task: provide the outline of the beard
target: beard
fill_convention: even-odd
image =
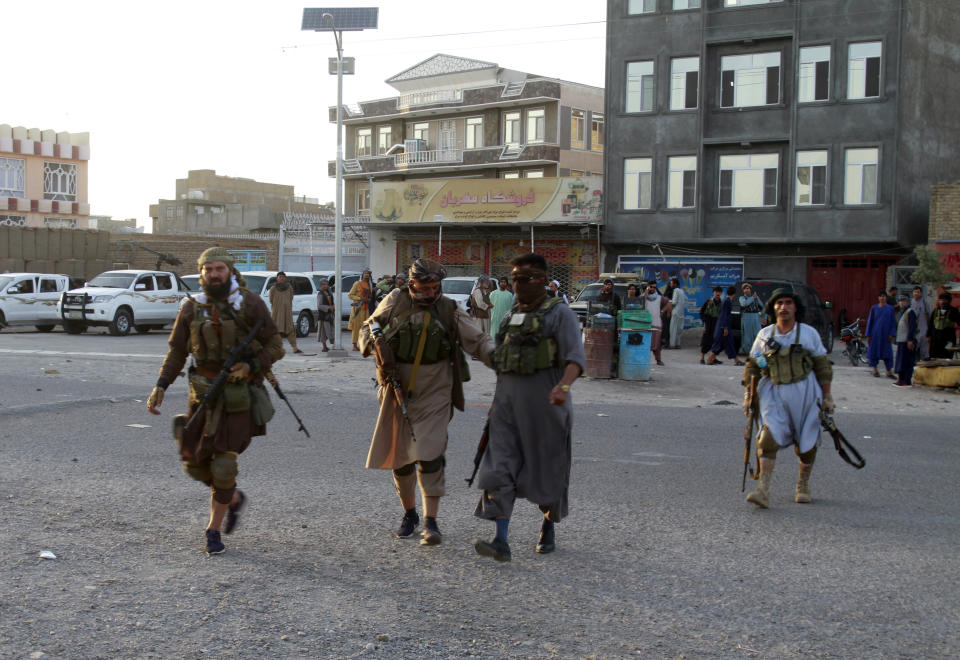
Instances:
[[[225,281],[216,281],[209,283],[205,281],[202,282],[202,289],[209,296],[220,299],[224,299],[229,295],[231,287],[231,282],[229,279]]]

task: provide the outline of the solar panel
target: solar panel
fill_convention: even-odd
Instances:
[[[378,15],[378,7],[365,7],[363,8],[304,8],[301,30],[324,31],[359,31],[365,29],[377,29]],[[329,14],[333,22],[324,18],[325,14]]]

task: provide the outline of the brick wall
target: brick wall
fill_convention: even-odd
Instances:
[[[276,270],[278,266],[278,251],[279,245],[278,240],[233,238],[215,238],[192,236],[151,235],[145,234],[134,237],[113,234],[111,237],[107,259],[113,264],[134,269],[152,269],[156,267],[157,255],[138,246],[145,247],[159,252],[172,254],[183,262],[180,266],[161,265],[161,269],[171,270],[181,275],[193,274],[197,272],[196,261],[204,250],[214,246],[240,250],[248,249],[266,250],[267,270]]]
[[[939,184],[932,187],[931,192],[929,224],[929,242],[933,243],[938,240],[960,240],[960,182],[949,184]]]

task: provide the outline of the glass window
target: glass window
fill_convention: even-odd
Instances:
[[[623,208],[626,210],[647,209],[651,208],[652,198],[652,158],[629,158],[624,160],[624,195]]]
[[[357,188],[356,212],[358,216],[370,215],[371,192],[369,183],[358,183]]]
[[[392,146],[392,128],[389,126],[382,126],[377,128],[378,144],[377,153],[380,155],[384,155]]]
[[[736,7],[762,4],[777,3],[784,1],[782,0],[724,0],[724,7]]]
[[[544,170],[528,170],[523,173],[524,178],[544,178]]]
[[[814,205],[822,205],[826,203],[826,189],[828,152],[824,150],[816,150],[814,151],[798,151],[796,155],[797,162],[796,171],[796,202],[797,206]]]
[[[695,57],[675,58],[671,60],[671,83],[670,110],[676,110],[693,109],[697,108],[698,94],[699,58]]]
[[[26,216],[4,214],[0,214],[0,226],[26,226]]]
[[[361,128],[357,130],[356,137],[357,144],[356,149],[356,157],[369,156],[372,154],[372,128]]]
[[[519,179],[520,175],[518,171],[505,171],[501,173],[501,179]]]
[[[151,291],[155,290],[153,276],[145,276],[138,279],[134,287],[134,291]]]
[[[743,55],[725,56],[721,58],[721,107],[749,107],[775,104],[779,103],[780,71],[781,52],[771,52]]]
[[[484,146],[483,133],[483,121],[482,117],[470,117],[466,119],[466,127],[465,148],[469,149],[480,148]]]
[[[799,59],[798,102],[805,102],[829,100],[830,59],[831,53],[831,46],[800,47]]]
[[[654,61],[627,62],[626,99],[626,112],[652,112],[654,108],[654,94],[655,86]]]
[[[585,116],[585,111],[577,109],[571,110],[571,148],[584,148]]]
[[[880,85],[882,46],[882,42],[850,43],[848,51],[848,74],[847,97],[851,99],[873,98],[880,96]]]
[[[673,10],[682,10],[700,8],[701,4],[701,0],[673,0]]]
[[[668,158],[668,208],[690,208],[696,205],[696,178],[697,156],[677,156]]]
[[[596,151],[602,151],[604,142],[604,115],[600,113],[593,113],[591,120],[591,150]]]
[[[544,142],[545,136],[545,112],[543,108],[527,110],[527,120],[526,143],[531,144]]]
[[[504,144],[509,145],[518,145],[520,142],[520,111],[512,111],[504,114]]]
[[[166,217],[169,218],[173,218],[174,216],[174,211],[175,213],[174,207],[169,206],[167,207],[166,208]]]
[[[413,127],[413,135],[414,139],[422,140],[424,148],[427,148],[429,141],[429,122],[423,122],[421,123],[415,123]]]
[[[779,163],[779,154],[774,153],[729,155],[720,157],[720,182],[718,207],[762,207],[777,206],[777,187]]]
[[[0,197],[7,197],[24,198],[25,186],[24,176],[25,168],[25,160],[14,158],[0,158]]]
[[[174,288],[170,275],[156,275],[156,281],[158,290],[169,290]]]
[[[654,12],[656,8],[656,0],[628,0],[628,14],[631,15],[650,13]]]
[[[845,182],[844,203],[853,205],[860,204],[874,204],[878,203],[877,190],[878,162],[879,148],[856,148],[845,150]]]
[[[44,200],[76,201],[77,195],[77,166],[72,164],[51,162],[44,162]]]

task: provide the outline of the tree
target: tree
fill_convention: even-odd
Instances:
[[[914,283],[927,285],[929,292],[934,293],[942,285],[953,280],[953,275],[944,266],[943,259],[937,251],[926,245],[917,245],[914,250],[919,267],[912,274],[911,278]]]

